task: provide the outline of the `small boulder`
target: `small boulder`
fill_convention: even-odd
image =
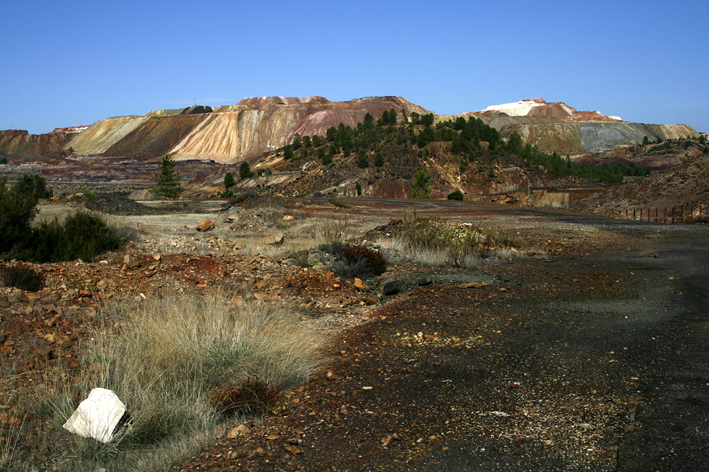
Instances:
[[[354,288],[360,291],[367,292],[371,289],[368,286],[363,284],[362,280],[359,278],[354,278],[354,282],[353,284]]]
[[[263,245],[280,245],[283,243],[285,235],[282,233],[272,233],[265,236],[260,239],[259,243]]]
[[[290,215],[284,215],[282,219],[284,221],[290,221],[294,220],[294,216]]]
[[[215,225],[211,220],[207,219],[200,223],[196,228],[197,231],[204,232],[211,230],[215,227]]]
[[[385,283],[382,289],[383,294],[387,296],[398,294],[406,291],[407,287],[403,281],[399,280],[393,280]]]
[[[90,393],[87,399],[81,402],[76,410],[62,427],[70,432],[85,437],[89,437],[106,444],[111,441],[121,420],[125,421],[126,409],[124,405],[113,391],[101,388],[95,388]]]

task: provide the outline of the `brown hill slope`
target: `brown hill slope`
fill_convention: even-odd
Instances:
[[[627,209],[659,209],[677,207],[696,207],[700,205],[709,205],[709,155],[701,155],[698,157],[690,159],[677,166],[654,173],[648,177],[632,181],[620,186],[616,186],[585,201],[585,206],[599,212],[611,212]]]
[[[27,131],[21,130],[9,130],[5,131],[0,131],[0,155],[22,155],[35,154],[35,155],[61,151],[64,147],[68,145],[77,134],[73,132],[62,132],[59,129],[54,132],[37,135],[30,135]]]

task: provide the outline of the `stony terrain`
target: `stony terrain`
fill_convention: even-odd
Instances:
[[[37,265],[48,283],[39,293],[8,289],[0,291],[2,390],[0,417],[3,427],[23,425],[28,435],[15,445],[27,464],[44,471],[60,466],[67,447],[42,421],[25,415],[24,396],[78,370],[77,356],[98,325],[119,328],[122,322],[115,303],[134,305],[168,292],[205,293],[227,288],[239,301],[281,299],[300,307],[303,323],[330,333],[332,345],[327,366],[305,385],[285,393],[287,410],[280,415],[223,425],[215,444],[174,470],[483,470],[699,470],[709,458],[705,447],[707,390],[706,328],[701,315],[704,304],[709,241],[703,225],[670,225],[616,221],[570,213],[444,202],[409,202],[352,200],[350,209],[338,209],[318,200],[285,202],[286,206],[120,218],[138,232],[135,243],[92,264],[78,262]],[[318,266],[305,269],[295,264],[299,257],[268,244],[262,237],[278,230],[289,238],[311,238],[304,229],[318,222],[348,222],[340,227],[386,248],[387,232],[363,236],[363,232],[410,212],[503,230],[528,242],[523,257],[487,259],[473,269],[423,267],[392,252],[388,271],[358,287]],[[209,216],[217,225],[212,231],[197,233],[195,225]],[[41,210],[50,215],[57,204],[47,204]]]

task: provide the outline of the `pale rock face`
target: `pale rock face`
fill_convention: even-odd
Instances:
[[[110,390],[95,387],[90,393],[88,398],[81,402],[79,406],[63,426],[63,428],[74,434],[95,439],[103,443],[111,442],[116,427],[126,411],[125,407],[116,394]]]

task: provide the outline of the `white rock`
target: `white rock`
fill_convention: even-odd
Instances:
[[[89,437],[104,443],[112,441],[115,428],[126,411],[124,405],[113,391],[101,388],[95,388],[90,393],[87,399],[81,402],[76,410],[63,426],[63,428],[75,434],[85,437]]]

